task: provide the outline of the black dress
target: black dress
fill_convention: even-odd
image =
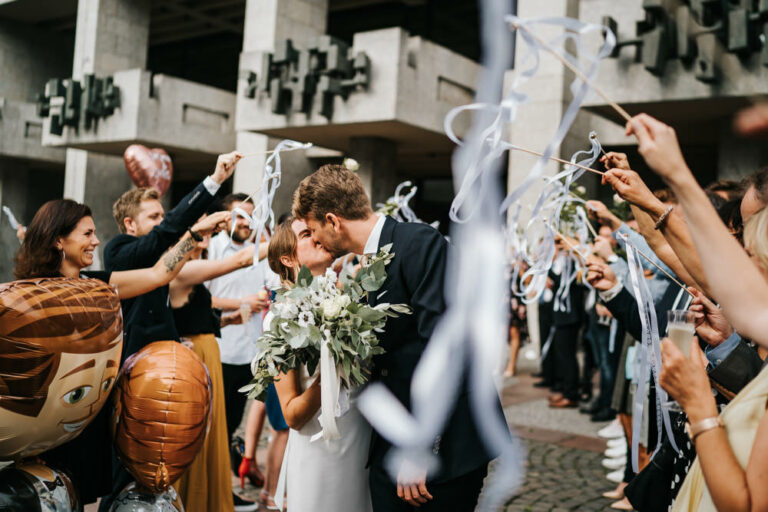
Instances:
[[[84,504],[95,502],[97,498],[110,492],[112,485],[112,447],[110,422],[112,413],[111,400],[108,399],[104,406],[96,416],[77,437],[68,442],[41,454],[39,457],[52,467],[65,471],[70,477],[79,494],[80,502]],[[100,271],[86,271],[81,273],[81,277],[96,279],[109,283],[112,272]]]

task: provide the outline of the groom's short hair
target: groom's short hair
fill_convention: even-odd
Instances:
[[[369,198],[358,175],[341,165],[327,164],[302,180],[294,194],[292,208],[294,217],[301,219],[312,217],[324,224],[326,213],[332,213],[347,220],[363,220],[373,214]]]

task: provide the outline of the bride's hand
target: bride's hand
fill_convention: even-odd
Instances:
[[[418,507],[433,498],[426,488],[426,477],[427,473],[425,469],[421,468],[406,460],[401,465],[397,480],[397,493],[398,497],[413,506]]]

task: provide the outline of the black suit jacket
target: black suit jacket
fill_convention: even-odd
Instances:
[[[188,228],[193,225],[213,201],[213,197],[201,183],[173,209],[167,213],[162,223],[154,228],[150,233],[140,237],[121,234],[110,240],[104,250],[105,268],[109,271],[122,271],[149,267],[153,266],[166,250],[175,244]],[[121,301],[124,321],[124,337],[123,360],[153,341],[179,339],[169,302],[169,287],[166,285],[138,297]]]
[[[756,351],[748,345],[747,340],[742,340],[736,348],[716,367],[708,366],[708,375],[714,387],[729,400],[753,379],[761,370],[763,363]],[[606,304],[611,313],[623,324],[628,333],[636,339],[642,339],[642,329],[639,312],[635,300],[626,288],[622,288],[619,294]],[[680,289],[677,285],[671,283],[660,300],[655,305],[659,333],[663,338],[667,325],[667,311],[672,309]]]
[[[387,216],[380,238],[379,247],[392,243],[395,256],[387,269],[387,278],[381,289],[368,297],[371,306],[383,301],[391,303],[406,303],[414,309],[412,314],[389,319],[379,339],[386,353],[375,357],[372,380],[381,382],[410,410],[410,385],[414,370],[441,315],[445,312],[444,285],[446,270],[448,244],[443,236],[429,225],[416,223],[400,223]],[[445,377],[462,379],[457,402],[443,433],[434,440],[433,451],[440,459],[440,471],[429,479],[433,482],[452,480],[484,465],[494,456],[487,451],[475,426],[469,400],[466,380],[463,374]],[[383,468],[385,455],[392,446],[374,431],[371,443],[370,464]],[[499,403],[498,414],[502,415]]]

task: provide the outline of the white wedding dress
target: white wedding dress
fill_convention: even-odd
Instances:
[[[329,441],[321,440],[311,441],[312,436],[322,431],[319,419],[320,411],[298,431],[291,429],[276,494],[276,503],[284,490],[287,490],[287,512],[372,512],[368,476],[369,471],[366,467],[370,445],[371,429],[356,407],[357,392],[352,390],[349,394],[349,406],[344,414],[335,419],[341,439]],[[302,391],[315,381],[316,376],[310,377],[302,366]],[[265,319],[265,326],[271,320],[269,313]]]

